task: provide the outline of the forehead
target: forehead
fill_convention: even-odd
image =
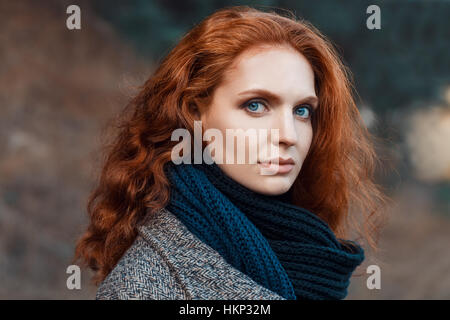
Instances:
[[[225,74],[223,85],[229,90],[234,91],[241,91],[252,87],[265,88],[277,92],[282,95],[286,94],[305,95],[315,95],[314,80],[314,73],[310,64],[306,58],[299,52],[292,48],[287,46],[261,46],[246,50],[239,55],[233,62]]]

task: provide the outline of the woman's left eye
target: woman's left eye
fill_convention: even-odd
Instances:
[[[301,105],[303,106],[296,107],[294,113],[299,116],[304,118],[308,118],[310,117],[312,112],[312,108],[308,105]]]

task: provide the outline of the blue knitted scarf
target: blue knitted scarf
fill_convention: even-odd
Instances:
[[[165,168],[171,187],[170,201],[166,207],[181,220],[186,227],[201,240],[216,250],[230,264],[263,286],[290,300],[301,299],[342,299],[346,297],[350,278],[354,270],[364,259],[364,250],[356,243],[349,240],[343,240],[347,245],[340,244],[327,223],[311,212],[290,203],[288,193],[280,196],[270,196],[257,193],[238,183],[228,176],[215,164],[184,164],[176,165],[169,161]]]

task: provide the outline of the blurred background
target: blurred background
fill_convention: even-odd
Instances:
[[[146,1],[142,0],[124,1],[0,0],[0,299],[94,299],[96,288],[89,283],[91,271],[82,269],[82,290],[68,290],[66,269],[73,257],[75,241],[87,225],[86,201],[100,170],[100,148],[108,126],[141,84],[149,77],[157,64],[190,28],[217,9],[231,5],[270,6],[292,10],[298,16],[310,21],[334,42],[353,74],[358,94],[358,106],[370,131],[382,140],[377,152],[388,165],[377,174],[378,181],[394,201],[388,208],[389,222],[381,235],[380,252],[366,260],[352,280],[347,299],[450,299],[450,19],[450,1],[302,1],[228,1],[220,0]],[[381,290],[368,290],[366,268],[370,264],[378,264],[381,270]],[[68,30],[66,7],[76,3],[81,9],[81,30]],[[367,6],[377,4],[381,10],[381,30],[367,30]]]

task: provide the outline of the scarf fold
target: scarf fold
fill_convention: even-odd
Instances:
[[[205,243],[212,247],[230,264],[263,286],[290,300],[301,299],[327,300],[334,299],[342,299],[346,297],[350,278],[355,269],[364,259],[364,251],[356,242],[341,239],[345,244],[340,243],[326,222],[307,210],[289,203],[289,193],[278,196],[270,196],[257,193],[245,187],[226,175],[216,164],[184,164],[176,165],[170,161],[165,168],[171,187],[171,194],[167,209],[177,216],[189,230]]]

